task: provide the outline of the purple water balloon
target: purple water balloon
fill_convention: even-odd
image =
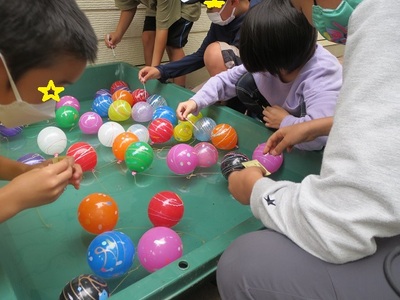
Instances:
[[[107,89],[101,89],[97,91],[94,98],[98,98],[96,97],[104,95],[111,97],[112,96],[109,90]]]
[[[37,153],[29,153],[25,155],[24,155],[16,160],[25,164],[32,165],[38,164],[44,162],[46,159],[44,157]]]
[[[131,116],[132,114],[132,119],[137,122],[147,122],[151,120],[153,115],[154,109],[149,103],[141,101],[133,105]]]
[[[21,126],[8,128],[2,125],[0,125],[0,135],[4,136],[5,137],[12,137],[17,135],[21,133],[23,129],[23,127]]]
[[[99,130],[99,129],[103,123],[103,121],[99,114],[98,114],[94,112],[86,112],[80,117],[78,125],[82,132],[86,134],[97,134]]]

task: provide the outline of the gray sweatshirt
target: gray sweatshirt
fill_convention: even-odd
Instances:
[[[251,207],[253,214],[263,222],[265,226],[284,234],[305,250],[326,261],[334,263],[343,263],[359,259],[372,254],[376,251],[375,237],[390,237],[400,234],[400,45],[400,0],[364,0],[356,9],[351,18],[345,54],[343,85],[335,112],[334,123],[326,146],[320,175],[309,175],[300,183],[281,181],[276,182],[268,178],[261,179],[255,184],[251,197]]]

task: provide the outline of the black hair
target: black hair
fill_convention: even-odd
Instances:
[[[51,66],[55,62],[57,58],[63,55],[69,55],[76,58],[91,62],[95,61],[97,53],[97,39],[93,29],[87,18],[74,0],[0,0],[0,51],[5,58],[12,77],[16,81],[27,71],[34,68]]]
[[[292,7],[290,0],[264,0],[250,9],[244,19],[241,30],[240,39],[240,53],[241,59],[244,65],[249,72],[259,72],[266,71],[274,75],[278,75],[282,69],[291,72],[302,66],[311,58],[315,51],[316,47],[317,33],[314,27],[311,26],[305,16]]]

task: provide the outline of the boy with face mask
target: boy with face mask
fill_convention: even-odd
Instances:
[[[88,60],[92,62],[96,59],[97,47],[97,39],[89,22],[74,0],[35,1],[21,0],[12,1],[0,0],[0,28],[2,32],[0,36],[0,122],[7,127],[12,127],[30,124],[54,117],[55,101],[42,102],[43,94],[38,91],[38,87],[47,86],[50,79],[54,81],[55,86],[62,86],[75,82],[83,71]],[[75,164],[73,158],[68,157],[59,162],[53,164],[49,161],[33,166],[26,165],[0,156],[0,179],[11,181],[0,189],[0,222],[4,221],[25,209],[53,202],[60,196],[69,183],[78,189],[82,175],[82,171],[79,165]]]
[[[400,98],[398,47],[400,19],[400,2],[396,0],[364,0],[355,7],[351,15],[339,9],[352,1],[317,0],[317,8],[313,0],[292,0],[293,6],[304,13],[310,22],[316,18],[317,9],[325,10],[324,20],[335,22],[334,12],[338,18],[346,16],[349,21],[347,32],[343,84],[334,117],[334,121],[325,150],[320,175],[309,175],[300,183],[273,180],[263,177],[263,171],[256,167],[232,172],[229,177],[229,190],[236,199],[243,204],[249,204],[255,217],[260,219],[267,229],[245,235],[236,240],[222,255],[217,271],[217,279],[220,293],[223,299],[396,299],[400,296],[392,288],[393,278],[400,278],[400,264],[398,260],[384,260],[400,243],[400,219],[399,190],[400,158],[398,154],[400,140],[394,132],[399,128]],[[305,127],[298,125],[290,129]]]
[[[220,3],[224,3],[222,7],[208,6],[207,10],[207,14],[212,22],[209,30],[199,49],[194,53],[186,56],[180,60],[155,67],[145,67],[139,71],[139,80],[143,83],[151,79],[158,79],[165,81],[170,78],[187,74],[197,70],[205,66],[211,77],[219,73],[235,66],[241,64],[238,48],[240,35],[239,32],[243,19],[250,7],[256,6],[261,0],[228,0],[226,1],[214,1]],[[212,3],[213,1],[198,0],[188,0],[186,3],[200,2],[204,4]]]

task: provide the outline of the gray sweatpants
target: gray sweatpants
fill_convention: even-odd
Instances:
[[[377,240],[378,250],[374,255],[357,261],[339,265],[327,263],[311,255],[299,247],[285,236],[270,230],[263,230],[243,235],[233,242],[222,255],[217,268],[217,280],[219,292],[222,298],[228,300],[241,299],[288,299],[321,299],[325,300],[338,299],[364,300],[399,299],[388,283],[385,277],[383,265],[385,258],[395,247],[400,245],[400,236]],[[393,260],[392,268],[393,276],[400,289],[400,258]]]

